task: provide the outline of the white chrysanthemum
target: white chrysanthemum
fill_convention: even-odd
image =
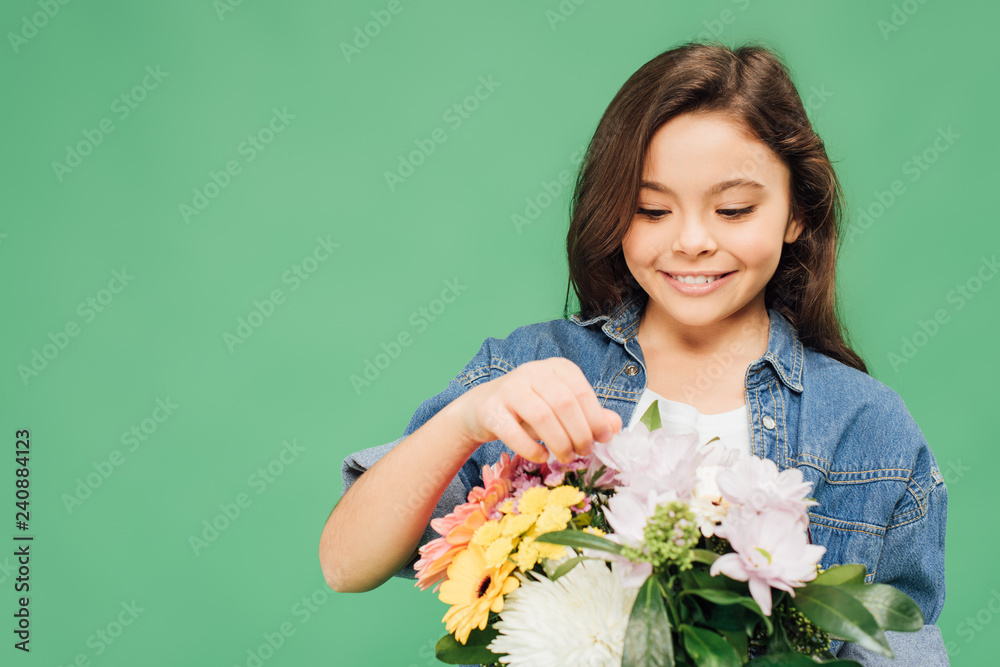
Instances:
[[[717,485],[717,475],[722,466],[708,466],[704,465],[697,470],[697,480],[692,490],[692,496],[691,507],[695,514],[699,530],[707,537],[712,537],[716,530],[719,523],[724,520],[731,504],[722,494]]]
[[[522,584],[507,596],[498,622],[494,625],[500,633],[489,645],[491,651],[508,654],[500,658],[500,662],[517,667],[562,667],[566,665],[585,667],[619,666],[621,662],[628,621],[638,590],[623,587],[619,565],[614,563],[610,569],[604,561],[587,559],[575,566],[572,570],[554,582],[533,571],[535,582],[519,574]]]

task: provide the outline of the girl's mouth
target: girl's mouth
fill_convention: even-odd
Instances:
[[[735,271],[713,275],[692,275],[678,274],[678,277],[661,271],[668,283],[682,293],[692,295],[699,295],[708,293],[716,290],[728,283]]]

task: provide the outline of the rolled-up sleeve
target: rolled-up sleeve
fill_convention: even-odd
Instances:
[[[391,442],[361,450],[348,455],[342,462],[343,496],[362,474],[368,470],[389,451],[414,432],[452,401],[473,387],[490,379],[490,344],[497,339],[488,338],[459,374],[451,380],[443,391],[421,403],[412,417],[402,436]],[[466,500],[476,474],[475,465],[470,458],[449,483],[432,513],[431,519],[445,516]],[[405,565],[393,576],[410,579],[416,579],[415,558]],[[439,536],[428,523],[418,545],[422,546]]]
[[[908,667],[939,667],[949,665],[949,660],[941,632],[939,626],[927,624],[918,632],[902,632],[886,631],[886,638],[894,654],[894,659],[890,659],[870,651],[852,642],[844,643],[842,648],[836,654],[838,658],[856,661],[867,667],[898,667],[904,665]]]

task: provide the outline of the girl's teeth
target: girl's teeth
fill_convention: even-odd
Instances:
[[[718,279],[720,276],[710,276],[712,277],[701,275],[703,276],[671,276],[680,282],[687,284],[706,284]]]

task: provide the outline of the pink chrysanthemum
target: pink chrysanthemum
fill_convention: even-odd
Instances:
[[[750,593],[765,615],[771,614],[771,587],[786,591],[794,597],[794,589],[815,578],[817,572],[816,565],[827,549],[823,546],[810,544],[806,532],[801,526],[799,516],[794,512],[774,508],[733,521],[729,515],[724,523],[727,527],[727,538],[735,552],[722,555],[711,565],[710,574],[714,576],[721,573],[735,580],[748,581]]]

